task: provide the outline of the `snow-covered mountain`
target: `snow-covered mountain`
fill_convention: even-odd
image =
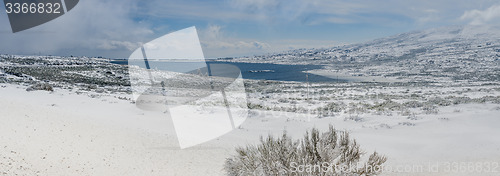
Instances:
[[[296,50],[278,54],[232,59],[237,62],[261,62],[285,64],[317,64],[326,65],[327,70],[351,74],[370,76],[399,77],[430,81],[428,77],[458,80],[500,81],[500,26],[453,26],[406,33],[375,40],[365,43],[341,46],[325,49],[312,49]]]
[[[333,62],[359,62],[385,59],[403,56],[413,54],[418,58],[432,56],[451,56],[463,57],[472,52],[478,56],[493,56],[498,57],[497,54],[500,54],[500,26],[453,26],[451,27],[444,27],[421,31],[411,32],[374,40],[369,42],[357,44],[340,46],[326,49],[306,49],[294,50],[277,54],[238,58],[233,60],[240,62],[267,62],[293,64],[329,64]]]

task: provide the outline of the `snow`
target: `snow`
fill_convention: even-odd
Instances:
[[[0,163],[0,169],[9,174],[16,173],[22,175],[183,175],[223,175],[222,166],[226,158],[234,154],[234,147],[258,142],[260,135],[272,134],[277,135],[286,130],[296,139],[313,126],[325,131],[330,123],[338,129],[349,131],[367,153],[374,151],[384,154],[389,158],[386,167],[398,167],[439,163],[441,170],[436,173],[429,172],[415,173],[410,175],[466,175],[472,173],[448,173],[443,170],[447,162],[499,162],[500,152],[500,130],[497,126],[500,122],[498,115],[500,109],[498,104],[467,104],[444,108],[439,115],[422,115],[423,120],[417,122],[415,126],[400,125],[400,118],[365,114],[360,117],[366,120],[359,122],[344,120],[343,116],[326,118],[303,118],[307,116],[295,113],[264,111],[254,111],[241,127],[215,140],[197,146],[182,150],[178,146],[171,120],[163,113],[142,111],[129,101],[114,98],[121,95],[104,95],[95,99],[83,94],[78,95],[67,90],[59,89],[51,93],[42,91],[26,92],[25,87],[5,84],[1,84],[0,92],[2,112],[0,130],[1,135],[0,140],[0,157],[7,157]],[[387,124],[386,128],[374,128],[369,125]],[[398,175],[410,173],[387,172],[383,175]],[[499,173],[481,173],[481,175],[495,175]]]

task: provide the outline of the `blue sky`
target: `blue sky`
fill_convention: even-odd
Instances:
[[[206,57],[218,57],[255,55],[301,48],[320,48],[367,41],[400,33],[450,25],[475,25],[492,24],[496,25],[500,23],[500,3],[496,0],[415,0],[411,1],[391,0],[225,0],[218,1],[188,0],[150,0],[146,1],[136,0],[82,0],[72,11],[57,19],[40,26],[14,34],[10,30],[10,26],[3,5],[0,14],[0,54],[24,54],[98,56],[117,58],[127,58],[141,42],[146,42],[171,32],[196,25]]]

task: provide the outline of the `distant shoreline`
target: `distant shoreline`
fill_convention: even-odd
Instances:
[[[396,82],[396,81],[389,78],[382,77],[376,76],[355,76],[339,73],[338,73],[323,69],[316,69],[318,70],[314,70],[304,71],[304,72],[308,73],[322,76],[332,78],[330,79],[343,80],[347,80],[350,82]]]

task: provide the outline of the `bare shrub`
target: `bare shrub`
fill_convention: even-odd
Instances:
[[[360,164],[359,162],[363,153],[359,145],[355,140],[350,140],[348,132],[338,132],[331,125],[329,131],[321,134],[317,129],[313,128],[310,132],[306,132],[304,138],[299,140],[293,140],[284,132],[282,136],[277,138],[270,135],[265,139],[262,137],[259,145],[248,145],[245,147],[238,147],[236,150],[236,155],[226,160],[224,167],[228,175],[232,176],[249,175],[375,175],[380,173],[380,170],[373,169],[381,166],[386,161],[386,157],[382,156],[375,152],[370,156],[365,164]],[[327,169],[316,169],[302,172],[295,166],[324,166],[323,163],[329,163],[331,167]],[[340,168],[350,168],[348,169],[338,169]],[[342,166],[340,167],[332,167],[334,166]]]

